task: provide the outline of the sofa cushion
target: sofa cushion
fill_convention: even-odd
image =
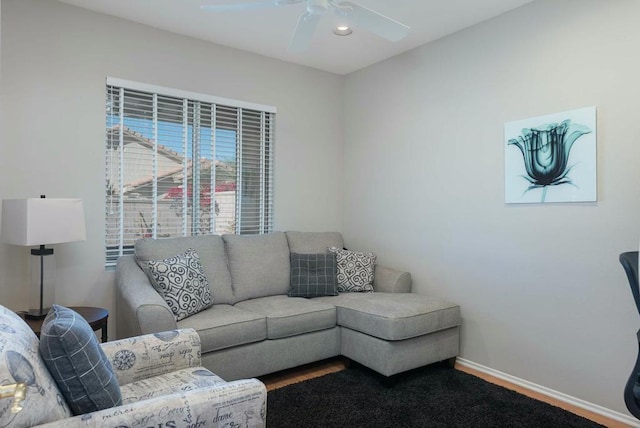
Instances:
[[[459,306],[437,298],[409,293],[377,293],[342,293],[338,296],[313,299],[328,303],[335,304],[337,308],[337,321],[338,325],[386,340],[403,340],[460,325],[460,310]]]
[[[213,304],[232,304],[234,299],[231,283],[231,276],[228,268],[224,242],[219,235],[205,235],[203,236],[159,239],[145,238],[135,242],[135,255],[138,262],[151,260],[164,259],[182,253],[190,248],[194,249],[198,254],[213,297]]]
[[[226,246],[234,293],[236,302],[254,298],[276,295],[286,295],[290,286],[289,277],[290,273],[289,250],[285,234],[280,231],[261,235],[223,235]]]
[[[288,297],[284,295],[280,295],[248,300],[237,303],[235,307],[244,310],[265,315],[267,323],[267,339],[277,339],[336,327],[336,307],[329,303],[301,298]]]
[[[74,414],[84,414],[120,405],[122,400],[120,388],[112,367],[98,342],[93,330],[84,318],[74,311],[68,308],[54,304],[43,322],[39,347],[41,356],[65,398],[67,403]]]
[[[216,387],[216,386],[228,383],[204,367],[193,367],[185,369],[172,371],[164,374],[147,378],[129,383],[122,387],[123,404],[131,404],[142,400],[199,389]]]
[[[291,270],[290,277],[291,287],[288,294],[289,297],[300,297],[311,298],[321,296],[333,296],[337,295],[337,284],[336,275],[337,271],[335,254],[330,253],[310,254],[305,254],[291,253],[290,258]]]
[[[267,338],[267,327],[265,315],[245,311],[229,305],[214,305],[213,307],[205,310],[193,316],[178,322],[178,328],[194,328],[198,333],[201,340],[201,353],[205,353],[264,340]]]
[[[343,292],[370,292],[374,291],[373,285],[374,279],[376,256],[370,252],[358,252],[345,250],[337,247],[329,247],[328,251],[336,254],[338,291]]]
[[[55,421],[73,416],[60,391],[40,356],[38,339],[29,326],[15,313],[0,304],[0,380],[4,383],[26,383],[27,400],[22,401],[23,410],[15,414],[10,412],[11,400],[7,399],[0,400],[0,426],[23,427],[29,427]]]
[[[191,248],[182,253],[165,259],[147,261],[147,270],[153,286],[164,299],[176,318],[176,320],[181,320],[212,306],[212,298],[208,282],[196,251]]]
[[[344,248],[344,244],[342,236],[339,232],[306,232],[288,231],[286,235],[290,251],[292,252],[304,254],[319,253],[324,253],[328,247]]]

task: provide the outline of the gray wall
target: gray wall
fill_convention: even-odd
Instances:
[[[617,254],[638,249],[640,200],[640,119],[640,30],[637,23],[640,5],[637,0],[539,0],[512,12],[348,76],[346,80],[344,235],[351,248],[376,251],[381,262],[411,270],[418,293],[437,295],[462,304],[462,357],[477,363],[626,414],[621,392],[638,353],[634,337],[640,322]],[[512,206],[504,204],[504,122],[595,105],[597,110],[598,203]]]
[[[87,242],[55,245],[58,279],[56,301],[63,304],[104,306],[114,311],[113,272],[104,272],[104,173],[105,77],[110,76],[274,106],[278,109],[276,127],[275,228],[281,230],[340,230],[343,138],[341,103],[334,102],[342,97],[343,79],[339,76],[222,47],[92,12],[50,0],[2,0],[2,16],[0,108],[5,125],[0,132],[0,199],[30,197],[78,197],[84,200],[87,225]],[[0,302],[14,310],[28,309],[28,293],[24,284],[29,282],[28,249],[0,244]]]

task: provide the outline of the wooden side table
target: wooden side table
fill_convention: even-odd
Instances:
[[[83,307],[69,307],[69,309],[73,310],[82,316],[92,328],[94,331],[101,330],[101,341],[106,342],[108,337],[107,334],[107,322],[109,314],[107,309],[96,307]],[[41,329],[44,319],[33,319],[25,318],[23,314],[19,314],[25,321],[39,338]]]

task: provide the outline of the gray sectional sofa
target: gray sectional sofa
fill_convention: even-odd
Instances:
[[[258,376],[340,355],[345,356],[386,376],[390,376],[431,363],[455,358],[459,351],[460,307],[434,297],[411,293],[411,277],[409,273],[376,265],[372,293],[342,293],[338,295],[312,298],[288,297],[290,285],[290,253],[324,253],[328,247],[344,248],[342,234],[333,232],[274,232],[263,235],[216,235],[163,239],[143,239],[136,242],[134,256],[120,257],[116,270],[117,297],[116,302],[118,338],[182,328],[194,328],[201,338],[202,365],[227,380],[239,379]],[[213,306],[187,318],[178,321],[138,263],[171,257],[190,248],[197,251],[212,294]]]

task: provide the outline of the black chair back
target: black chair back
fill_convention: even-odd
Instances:
[[[637,338],[639,346],[639,352],[637,358],[636,363],[624,389],[624,397],[625,403],[628,409],[636,418],[640,419],[640,329],[637,334]],[[638,251],[620,253],[619,260],[625,271],[635,302],[639,315],[640,313],[640,286],[638,282]]]
[[[631,251],[620,254],[619,259],[626,273],[631,289],[635,302],[637,308],[640,315],[640,287],[638,281],[638,261],[639,251]]]

